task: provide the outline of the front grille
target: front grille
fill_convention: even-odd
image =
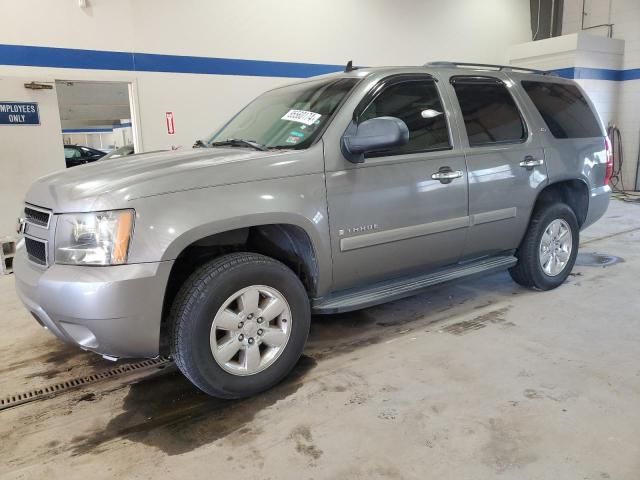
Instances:
[[[39,226],[43,227],[48,228],[50,219],[50,213],[40,210],[35,209],[27,206],[24,210],[26,222]]]
[[[30,260],[41,265],[47,265],[47,253],[46,242],[27,237],[25,237],[25,244],[28,256]]]

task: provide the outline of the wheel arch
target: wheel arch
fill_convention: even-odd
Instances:
[[[537,195],[532,213],[539,208],[550,203],[555,203],[559,202],[566,203],[573,211],[577,218],[579,227],[582,227],[586,219],[589,205],[589,186],[583,179],[567,179],[554,182],[543,188]]]
[[[260,223],[224,229],[212,229],[213,231],[201,228],[184,235],[179,238],[189,238],[189,243],[183,241],[179,251],[175,254],[175,259],[165,289],[162,312],[160,343],[160,354],[168,353],[167,340],[170,329],[168,318],[172,304],[182,284],[202,264],[227,253],[246,251],[263,254],[281,262],[290,268],[300,279],[310,296],[316,296],[322,287],[321,278],[323,274],[318,256],[318,247],[308,230],[296,223],[285,222],[281,223]]]

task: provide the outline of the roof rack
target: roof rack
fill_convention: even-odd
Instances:
[[[504,70],[513,71],[518,71],[546,75],[554,74],[551,72],[535,69],[510,65],[500,65],[476,63],[461,62],[439,61],[425,63],[424,66],[431,67],[465,68],[470,68],[487,69],[500,71]]]

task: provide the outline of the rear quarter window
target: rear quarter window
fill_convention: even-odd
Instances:
[[[522,81],[522,86],[543,118],[549,130],[555,138],[565,139],[570,138],[583,138],[600,137],[604,135],[598,120],[581,91],[575,85],[554,83],[550,82]]]

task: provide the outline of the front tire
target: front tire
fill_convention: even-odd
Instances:
[[[195,385],[207,394],[220,398],[233,399],[247,397],[268,389],[280,382],[293,368],[302,354],[310,327],[310,307],[306,290],[296,275],[282,263],[262,255],[250,253],[235,253],[220,257],[204,265],[193,274],[182,287],[175,300],[170,315],[172,324],[171,353],[180,371]]]
[[[508,270],[512,279],[520,285],[541,290],[550,290],[556,288],[564,282],[574,266],[578,250],[579,240],[579,226],[574,212],[569,206],[563,203],[557,203],[540,206],[535,210],[524,238],[516,253],[518,260],[517,265]]]

